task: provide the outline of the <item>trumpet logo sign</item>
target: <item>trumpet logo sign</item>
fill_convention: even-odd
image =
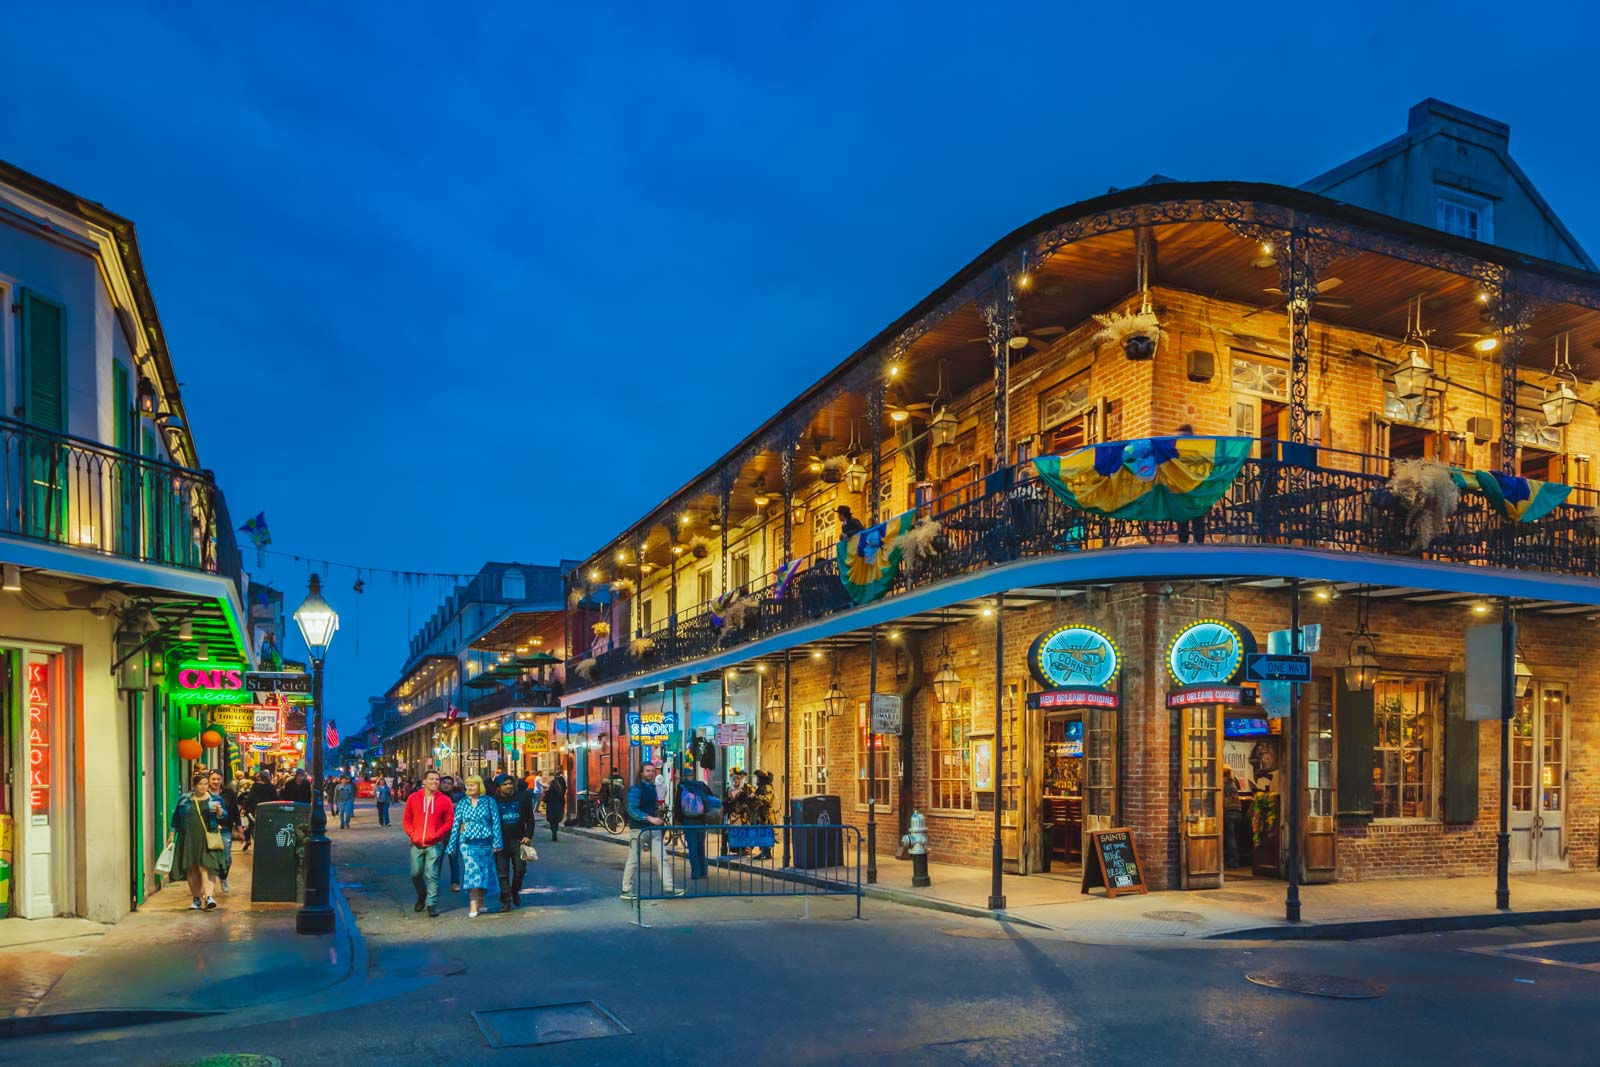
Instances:
[[[1035,679],[1043,686],[1052,689],[1075,687],[1091,689],[1108,689],[1112,687],[1120,669],[1120,653],[1115,643],[1108,634],[1096,627],[1083,625],[1067,625],[1048,632],[1037,638],[1029,650],[1028,665]]]

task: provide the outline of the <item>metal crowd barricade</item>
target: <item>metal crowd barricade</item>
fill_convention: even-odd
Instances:
[[[643,926],[643,904],[649,900],[748,897],[803,897],[823,896],[855,896],[855,918],[861,918],[861,832],[855,826],[836,824],[729,825],[723,824],[675,824],[629,831],[629,856],[637,856],[634,908],[636,925]],[[696,858],[690,851],[704,845],[704,874],[696,878]],[[782,866],[784,836],[788,838],[791,866]]]

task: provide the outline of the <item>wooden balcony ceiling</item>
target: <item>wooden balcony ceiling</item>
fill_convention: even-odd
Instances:
[[[447,672],[456,669],[456,660],[454,656],[442,654],[429,654],[421,659],[396,685],[387,696],[404,698],[429,684]]]
[[[515,611],[505,616],[469,646],[472,650],[515,653],[519,647],[533,647],[530,642],[536,637],[544,642],[537,647],[558,656],[563,655],[563,611]]]

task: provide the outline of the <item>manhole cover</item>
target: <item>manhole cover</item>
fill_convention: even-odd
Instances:
[[[1160,921],[1183,924],[1202,924],[1206,921],[1203,915],[1191,912],[1178,910],[1159,910],[1143,913],[1144,918]]]
[[[491,1048],[522,1047],[593,1038],[631,1034],[630,1030],[593,1000],[519,1008],[472,1012]]]
[[[953,927],[951,928],[941,928],[938,932],[945,935],[959,938],[1001,940],[1014,940],[1016,936],[1007,931],[993,928],[977,927]]]
[[[1263,902],[1269,898],[1260,895],[1238,891],[1220,890],[1212,890],[1203,892],[1204,899],[1232,902]]]
[[[1256,972],[1245,975],[1247,981],[1265,987],[1315,996],[1339,999],[1372,999],[1385,995],[1387,989],[1382,984],[1354,978],[1286,972]]]
[[[218,1054],[198,1059],[182,1061],[167,1065],[167,1067],[281,1067],[282,1060],[272,1056],[263,1054],[234,1053],[230,1054]]]

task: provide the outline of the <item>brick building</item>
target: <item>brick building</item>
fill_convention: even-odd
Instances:
[[[1301,874],[1310,881],[1492,872],[1497,860],[1504,730],[1512,869],[1595,868],[1600,847],[1600,698],[1585,684],[1600,604],[1600,538],[1590,460],[1600,445],[1592,383],[1600,372],[1600,274],[1507,154],[1507,128],[1431,100],[1414,109],[1407,134],[1299,189],[1237,182],[1156,182],[1064,208],[1011,233],[568,575],[568,708],[679,707],[685,733],[743,720],[753,736],[735,758],[773,772],[784,797],[837,794],[847,821],[864,824],[875,782],[879,854],[890,854],[912,809],[925,814],[934,859],[988,865],[999,810],[1002,862],[1010,874],[1058,877],[1084,831],[1133,828],[1152,886],[1205,888],[1285,870],[1291,810],[1298,809]],[[1249,651],[1289,652],[1295,615],[1312,650],[1310,683],[1266,692],[1242,677]],[[902,734],[876,737],[867,729],[869,693],[902,696]],[[840,541],[841,504],[883,540],[882,556],[862,562],[862,538]],[[1240,783],[1244,815],[1227,812],[1224,765]],[[1188,480],[1160,473],[1201,452]],[[705,699],[707,684],[741,699]]]

